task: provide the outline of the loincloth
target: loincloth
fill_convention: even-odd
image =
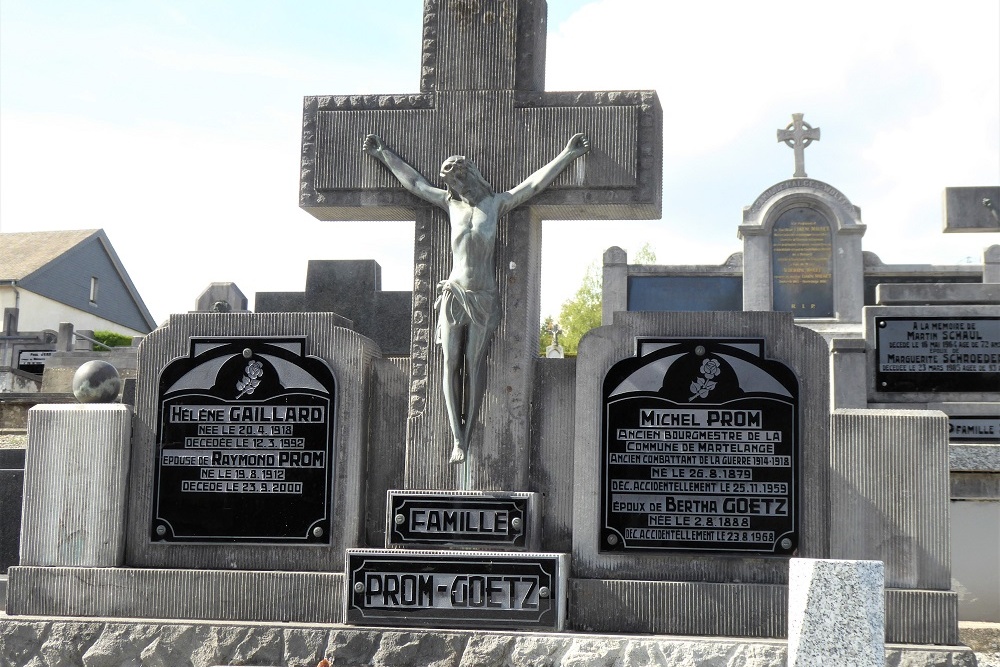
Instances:
[[[479,328],[489,333],[494,332],[499,323],[501,314],[498,294],[494,292],[468,290],[453,281],[445,280],[437,284],[438,296],[433,306],[439,310],[439,317],[437,329],[437,342],[441,343],[441,334],[440,327],[443,319],[453,326],[462,325]]]

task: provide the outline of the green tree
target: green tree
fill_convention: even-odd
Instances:
[[[557,321],[564,333],[560,340],[566,356],[576,356],[579,342],[583,335],[592,329],[601,325],[602,313],[602,272],[596,261],[588,267],[581,284],[574,296],[563,303]],[[632,264],[655,264],[657,254],[648,242],[642,245],[632,260]],[[552,317],[548,315],[542,325],[540,340],[540,353],[544,354],[545,346],[551,343],[551,334],[546,333],[552,326]]]
[[[560,340],[566,356],[576,356],[580,338],[591,329],[601,325],[602,286],[601,274],[596,263],[592,263],[588,268],[580,286],[574,296],[563,303],[560,309],[558,322],[564,333]]]

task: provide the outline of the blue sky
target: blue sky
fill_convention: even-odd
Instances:
[[[412,223],[321,223],[297,208],[299,130],[303,95],[413,92],[419,87],[420,0],[142,1],[1,0],[0,5],[0,232],[104,227],[156,320],[191,309],[198,294],[212,281],[234,281],[246,292],[303,290],[307,259],[375,258],[382,264],[384,289],[410,289]],[[805,153],[808,176],[832,184],[863,210],[864,247],[890,263],[954,263],[981,259],[983,247],[1000,242],[1000,234],[941,234],[941,198],[944,187],[1000,184],[1000,2],[984,0],[945,3],[880,1],[679,3],[660,0],[549,0],[548,90],[656,89],[664,110],[664,208],[662,221],[546,222],[542,313],[555,313],[594,261],[612,244],[633,252],[649,241],[663,264],[720,263],[742,247],[735,234],[744,208],[769,186],[792,176],[792,151],[774,137],[796,111],[823,134]]]

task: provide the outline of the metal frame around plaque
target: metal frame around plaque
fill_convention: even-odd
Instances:
[[[337,404],[337,382],[331,369],[321,358],[305,355],[307,340],[305,336],[278,336],[270,337],[191,337],[189,356],[174,359],[162,369],[158,383],[155,467],[150,538],[153,542],[196,543],[329,544]]]
[[[474,628],[481,629],[562,630],[565,625],[569,561],[568,554],[544,553],[432,551],[348,549],[345,558],[345,623],[357,625]]]
[[[410,490],[388,490],[387,495],[385,548],[413,547],[436,548],[451,546],[463,548],[518,549],[536,551],[541,548],[540,494],[529,492],[498,492]]]
[[[1000,392],[1000,318],[974,315],[874,316],[875,344],[874,369],[875,391],[879,393],[951,393]]]
[[[638,338],[635,356],[615,363],[605,377],[602,390],[601,475],[601,526],[598,550],[603,553],[644,552],[756,553],[763,555],[791,555],[798,546],[799,464],[799,381],[790,367],[764,356],[764,339],[714,338]]]

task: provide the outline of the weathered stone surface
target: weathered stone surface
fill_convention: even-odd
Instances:
[[[23,622],[25,623],[0,623],[0,664],[27,664],[31,657],[37,655],[48,631],[48,625],[44,623]]]
[[[160,629],[155,626],[117,623],[106,625],[83,655],[83,666],[88,667],[121,667],[125,665],[145,666],[141,659],[144,647],[154,641]]]
[[[155,635],[153,639],[140,653],[142,667],[187,667],[191,665],[189,658],[195,645],[196,635],[194,627],[185,625],[163,626],[160,632]]]
[[[38,656],[41,660],[41,664],[47,667],[76,667],[82,664],[83,657],[90,646],[95,643],[107,628],[97,623],[81,623],[72,622],[53,624],[45,630],[44,641],[38,651]]]
[[[331,632],[327,648],[326,658],[336,664],[351,667],[355,665],[369,665],[375,653],[379,647],[379,639],[377,635],[361,631],[347,630],[335,630]]]
[[[388,631],[383,633],[381,643],[374,656],[371,664],[375,667],[457,667],[467,639],[465,636],[435,632],[396,632]]]
[[[513,637],[501,635],[485,634],[475,634],[468,639],[459,667],[500,667],[506,664],[505,661],[514,643]]]
[[[314,667],[325,657],[328,631],[321,629],[292,628],[285,631],[284,636],[284,663],[290,667]]]
[[[221,625],[208,622],[138,622],[98,620],[26,620],[0,615],[0,667],[211,667],[217,665],[279,665],[290,667],[315,667],[324,657],[337,667],[660,667],[786,667],[785,641],[711,637],[700,638],[657,635],[615,635],[504,633],[473,631],[425,631],[390,629],[360,629],[331,625],[304,626],[244,624]],[[888,667],[975,667],[974,654],[967,647],[890,645],[885,650]],[[994,667],[981,659],[979,667]]]

